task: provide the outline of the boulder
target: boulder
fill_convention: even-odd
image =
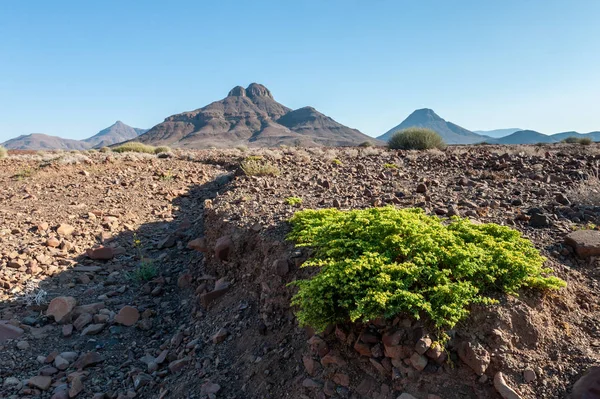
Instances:
[[[60,322],[66,319],[71,313],[76,305],[77,301],[74,297],[69,297],[63,296],[54,298],[50,303],[46,312],[47,316],[53,316],[56,322]]]
[[[600,254],[600,231],[594,230],[580,230],[569,233],[565,238],[565,243],[573,247],[578,256],[582,257],[599,256]]]

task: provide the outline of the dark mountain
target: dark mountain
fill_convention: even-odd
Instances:
[[[349,128],[320,113],[313,108],[307,107],[293,111],[289,108],[275,101],[270,91],[263,85],[252,83],[245,89],[239,85],[233,88],[225,98],[193,111],[186,112],[168,117],[164,122],[154,127],[134,140],[153,145],[166,145],[174,147],[199,148],[216,147],[233,147],[237,145],[264,146],[291,145],[311,146],[316,145],[343,146],[356,145],[366,141],[376,141],[356,130]]]
[[[525,129],[519,128],[507,128],[505,129],[499,129],[491,130],[487,131],[479,130],[474,131],[474,133],[487,136],[494,138],[499,138],[507,136],[518,131],[521,131]]]
[[[453,123],[446,121],[430,109],[419,109],[410,114],[403,122],[377,138],[387,142],[395,132],[411,127],[422,127],[431,129],[439,133],[447,144],[471,144],[486,141],[488,137],[479,135]]]
[[[596,131],[587,133],[580,133],[573,131],[569,131],[571,132],[564,132],[551,135],[552,138],[557,141],[561,141],[569,137],[586,138],[586,137],[592,139],[592,141],[600,141],[600,131]]]
[[[127,125],[120,121],[117,122],[93,136],[84,140],[90,147],[99,148],[133,139],[147,131],[147,129],[134,128]]]
[[[33,133],[35,134],[23,135],[7,141],[1,145],[8,149],[29,150],[54,150],[58,149],[67,150],[83,150],[89,148],[87,143],[77,140],[65,139],[55,136],[50,136],[45,134]]]
[[[501,138],[493,140],[494,143],[503,144],[525,144],[548,143],[553,143],[559,141],[551,136],[546,135],[535,131],[529,130],[522,130]]]

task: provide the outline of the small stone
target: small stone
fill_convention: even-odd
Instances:
[[[458,346],[457,351],[459,358],[473,370],[479,376],[483,375],[490,363],[490,355],[488,351],[483,348],[480,344],[472,344],[468,342],[464,341]]]
[[[432,341],[429,337],[425,336],[427,337],[423,337],[418,340],[415,346],[415,350],[418,354],[423,355],[430,347],[432,343]]]
[[[426,357],[415,352],[410,358],[410,362],[411,364],[416,370],[421,371],[427,366],[428,361]]]
[[[323,386],[323,384],[315,380],[308,378],[307,378],[303,380],[302,385],[303,387],[311,389],[321,389]]]
[[[73,330],[74,326],[71,324],[67,324],[62,327],[62,333],[63,337],[68,337],[72,335]]]
[[[51,237],[46,240],[46,246],[50,247],[55,248],[60,246],[60,240],[54,237]]]
[[[398,395],[397,399],[418,399],[411,394],[404,392],[399,396]]]
[[[502,372],[497,372],[494,378],[494,386],[496,390],[500,395],[504,399],[521,399],[521,396],[508,385],[505,380]]]
[[[81,334],[85,336],[86,335],[95,335],[99,333],[104,329],[106,325],[104,324],[90,324],[83,330]]]
[[[88,352],[88,353],[81,355],[74,364],[73,366],[78,369],[83,369],[90,366],[100,363],[104,360],[100,354],[96,352]]]
[[[140,316],[139,311],[135,308],[131,306],[124,306],[115,317],[115,322],[127,326],[132,326],[139,320]]]
[[[229,255],[233,246],[233,242],[229,236],[223,236],[218,239],[215,245],[215,250],[214,248],[216,258],[222,261],[226,261],[229,259]]]
[[[69,361],[68,361],[61,356],[59,355],[55,358],[54,363],[55,367],[60,370],[63,371],[67,369],[69,365]]]
[[[74,227],[68,224],[61,224],[57,229],[57,234],[61,235],[62,236],[67,236],[71,235],[74,231]]]
[[[26,350],[30,348],[30,344],[26,341],[19,341],[16,346],[20,350]]]
[[[52,380],[53,379],[49,376],[37,376],[30,378],[28,381],[28,385],[31,387],[37,388],[43,391],[44,391],[48,390],[51,384]]]
[[[279,259],[274,262],[272,267],[276,274],[280,276],[284,276],[288,274],[289,270],[289,264],[287,260],[285,259]]]
[[[68,394],[69,398],[73,398],[83,391],[84,387],[81,375],[75,375],[75,376],[71,381],[71,385],[68,391]]]
[[[188,357],[181,359],[173,361],[168,365],[170,372],[174,374],[179,372],[185,367],[186,367],[190,360]]]
[[[526,383],[529,383],[535,380],[536,378],[536,373],[531,369],[527,369],[523,371],[523,376]]]
[[[223,328],[221,328],[217,333],[213,335],[211,339],[214,344],[218,344],[222,342],[226,339],[229,334],[227,330]]]
[[[64,296],[54,298],[50,303],[46,312],[47,316],[53,316],[56,322],[60,322],[64,320],[73,310],[77,302],[74,297],[68,297]]]
[[[419,193],[423,193],[427,192],[427,186],[423,183],[419,183],[416,188],[416,192]]]
[[[570,246],[573,247],[578,256],[583,258],[593,256],[600,256],[600,231],[596,230],[578,230],[568,234],[565,238],[565,243]]]
[[[218,393],[220,391],[221,387],[219,384],[213,383],[209,381],[204,383],[201,387],[200,392],[201,395],[209,395]]]
[[[73,323],[74,328],[78,331],[80,331],[93,321],[93,317],[91,314],[87,313],[83,313],[77,317]]]
[[[201,252],[208,252],[209,250],[206,244],[206,241],[204,237],[200,237],[188,242],[187,247],[194,250]]]
[[[136,391],[145,386],[151,383],[153,380],[152,376],[149,375],[144,373],[140,373],[135,376],[133,380],[134,384],[134,388]]]
[[[110,260],[114,258],[115,254],[113,248],[109,247],[99,247],[97,248],[91,248],[86,250],[86,254],[90,259],[97,260]]]

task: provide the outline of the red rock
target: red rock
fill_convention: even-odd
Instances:
[[[594,230],[578,230],[568,234],[565,238],[565,243],[573,247],[578,256],[583,257],[597,256],[600,255],[600,231]]]
[[[43,391],[48,390],[51,384],[52,380],[52,378],[48,376],[38,376],[40,375],[33,377],[28,380],[28,385],[31,387],[39,389]]]
[[[360,355],[365,356],[371,356],[371,346],[367,344],[358,341],[354,344],[354,348]]]
[[[200,295],[200,301],[203,307],[207,307],[215,300],[224,295],[229,289],[229,283],[225,284],[221,284],[220,286],[215,285],[215,289],[209,292]]]
[[[77,317],[73,323],[73,325],[77,331],[81,331],[86,326],[92,322],[93,318],[94,317],[90,314],[88,313],[84,313]]]
[[[170,372],[174,374],[179,372],[185,367],[186,367],[190,360],[188,357],[181,359],[173,361],[168,365]]]
[[[57,233],[62,236],[66,236],[71,235],[74,231],[74,227],[70,225],[66,224],[61,224],[57,229]]]
[[[132,326],[139,320],[140,316],[139,312],[136,308],[129,306],[124,306],[115,317],[115,322],[127,326]]]
[[[597,399],[600,395],[600,366],[592,366],[576,381],[573,387],[571,399]]]
[[[6,321],[0,321],[0,343],[10,339],[15,339],[19,337],[24,334],[24,330],[11,324]]]
[[[90,304],[77,306],[74,308],[72,313],[73,317],[77,317],[82,314],[85,313],[95,314],[96,313],[100,310],[106,307],[105,303],[103,302],[97,302],[99,303],[94,303]]]
[[[110,260],[114,258],[115,254],[113,248],[109,247],[99,247],[97,248],[91,248],[86,250],[86,254],[90,259],[97,260]]]
[[[48,230],[49,226],[49,224],[45,222],[42,222],[37,225],[37,230],[38,232],[42,232]]]
[[[347,387],[350,385],[350,378],[347,374],[341,373],[337,373],[333,375],[332,379],[336,384]]]
[[[225,261],[229,260],[229,255],[233,247],[233,242],[229,236],[223,236],[218,239],[215,245],[215,256],[218,260]]]
[[[311,353],[312,353],[321,357],[325,356],[328,352],[329,354],[329,349],[326,343],[323,339],[316,335],[313,335],[308,341],[309,347],[310,345]]]
[[[73,324],[67,324],[62,327],[62,333],[64,337],[68,337],[72,335],[73,329],[74,328]]]
[[[339,366],[345,366],[347,362],[339,356],[335,355],[331,353],[326,354],[321,360],[321,364],[325,367],[332,364]]]
[[[209,250],[206,244],[206,241],[204,237],[200,237],[188,242],[187,247],[194,250],[201,252],[209,252]]]
[[[414,350],[421,355],[426,354],[424,353],[428,350],[432,343],[432,340],[428,337],[423,337],[419,339],[415,345],[415,346]]]
[[[61,241],[54,237],[51,237],[46,240],[46,246],[55,248],[59,246]]]
[[[77,375],[71,380],[71,385],[68,392],[70,398],[73,398],[83,391],[84,387],[82,380],[82,376],[81,375]]]
[[[393,331],[390,331],[385,333],[382,337],[382,341],[385,347],[386,346],[394,346],[399,345],[404,335],[404,334],[403,330],[397,330]]]
[[[410,362],[413,367],[418,370],[421,371],[427,366],[428,361],[426,357],[419,354],[415,352],[410,358]]]
[[[411,347],[404,345],[397,345],[393,346],[384,346],[384,355],[389,358],[396,359],[404,359],[410,357],[412,353]]]
[[[384,366],[377,360],[373,358],[370,358],[369,360],[370,362],[381,375],[387,375],[388,373]]]
[[[304,356],[303,357],[303,363],[307,373],[313,377],[316,373],[317,364],[319,364],[311,357],[306,355]]]
[[[223,328],[221,328],[217,333],[213,335],[211,339],[214,344],[217,344],[222,342],[226,339],[229,334],[227,330]]]
[[[74,297],[63,297],[55,297],[50,303],[46,312],[47,316],[53,316],[56,322],[60,322],[66,319],[70,314],[73,310],[77,302]]]
[[[363,332],[360,337],[360,339],[363,343],[370,344],[375,344],[380,342],[380,340],[378,336],[372,333],[367,332]]]
[[[219,392],[221,388],[219,384],[213,383],[209,381],[208,381],[201,386],[200,394],[202,395],[206,395],[215,394]]]
[[[182,289],[190,287],[192,282],[193,276],[189,273],[184,273],[179,276],[177,283],[178,287]]]
[[[481,345],[477,344],[472,344],[468,342],[464,341],[458,346],[457,351],[459,358],[473,370],[479,376],[483,375],[490,363],[490,355]]]
[[[88,353],[81,355],[73,365],[77,369],[83,369],[90,366],[103,362],[104,360],[100,354],[96,352],[88,352]]]

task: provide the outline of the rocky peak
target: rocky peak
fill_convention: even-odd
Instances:
[[[228,93],[228,97],[233,97],[231,96],[238,97],[245,97],[246,95],[246,89],[245,89],[241,86],[236,86]]]
[[[246,93],[248,97],[267,97],[271,99],[273,99],[273,97],[270,91],[264,86],[260,84],[256,83],[251,83],[246,89]]]

